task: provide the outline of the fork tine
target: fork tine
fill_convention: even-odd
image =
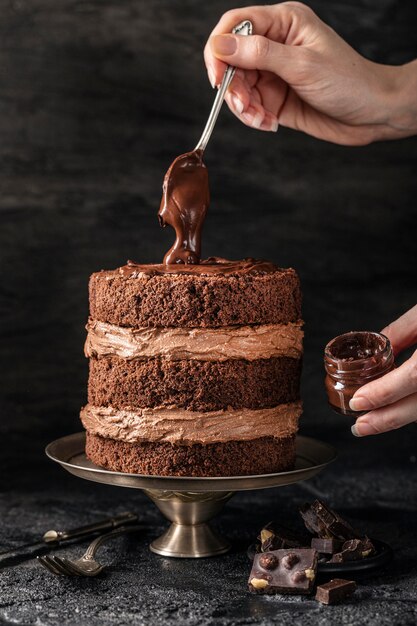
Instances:
[[[37,556],[36,558],[38,562],[42,567],[46,569],[50,572],[56,575],[60,575],[56,570],[51,568],[49,564],[43,559],[45,558],[41,556]]]
[[[56,567],[47,556],[37,556],[37,561],[46,569],[50,572],[55,575],[60,576],[64,575],[63,572]]]
[[[55,556],[47,556],[46,558],[51,566],[55,568],[57,571],[61,573],[61,575],[67,576],[71,576],[72,574],[69,570],[58,561],[57,561]]]
[[[82,575],[82,574],[75,564],[70,561],[70,560],[56,556],[51,558],[53,558],[55,566],[63,571],[69,576],[78,576]]]

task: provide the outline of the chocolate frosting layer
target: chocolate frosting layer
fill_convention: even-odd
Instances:
[[[281,270],[278,266],[268,261],[256,259],[249,257],[242,260],[232,261],[219,257],[211,257],[196,264],[138,264],[129,260],[125,266],[120,267],[118,271],[123,277],[130,278],[134,278],[143,275],[151,276],[156,275],[170,274],[193,275],[246,275],[244,274],[255,275],[270,274]]]
[[[165,176],[163,184],[163,194],[158,215],[160,224],[164,227],[168,224],[174,228],[176,237],[174,244],[164,257],[164,264],[196,264],[200,263],[201,245],[201,233],[210,198],[207,168],[202,159],[203,153],[200,149],[180,155],[172,163]]]
[[[206,444],[218,442],[252,440],[262,437],[272,437],[281,438],[295,434],[298,427],[298,419],[302,411],[301,401],[287,404],[282,404],[272,408],[256,410],[244,409],[207,412],[194,412],[174,407],[149,409],[138,409],[132,410],[128,407],[122,410],[118,410],[111,407],[101,407],[86,405],[81,411],[81,421],[88,432],[107,438],[128,442],[154,441],[189,444],[198,443]]]
[[[294,358],[300,358],[302,354],[302,344],[303,334],[301,322],[284,324],[231,327],[225,327],[213,329],[185,328],[143,328],[135,329],[122,327],[90,319],[86,327],[88,332],[85,348],[85,356],[93,357],[117,356],[128,360],[161,357],[174,360],[191,359],[206,361],[223,361],[231,359],[245,359],[250,361],[284,356]]]

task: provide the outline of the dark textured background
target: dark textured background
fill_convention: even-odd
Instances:
[[[195,146],[214,97],[208,83],[202,57],[204,42],[222,12],[234,6],[232,1],[173,0],[60,0],[0,0],[0,225],[1,477],[5,542],[19,539],[13,524],[23,525],[24,534],[68,518],[74,523],[91,500],[95,512],[111,507],[110,491],[69,479],[43,458],[43,445],[50,439],[79,429],[78,409],[85,400],[87,369],[83,355],[89,274],[101,268],[114,268],[129,258],[142,262],[159,262],[172,240],[171,232],[159,230],[156,218],[163,174],[174,156]],[[346,421],[332,414],[326,405],[322,381],[322,352],[325,342],[339,332],[354,329],[379,329],[416,303],[417,167],[417,138],[356,148],[337,147],[281,128],[277,134],[258,133],[240,124],[224,107],[206,156],[211,179],[212,202],[204,233],[204,254],[237,258],[249,255],[269,258],[283,266],[294,266],[302,277],[306,331],[303,394],[305,414],[302,430],[337,444],[341,459],[320,483],[320,492],[346,508],[369,507],[358,516],[369,523],[378,506],[399,512],[389,533],[402,536],[416,512],[411,506],[415,476],[415,426],[370,440],[354,441]],[[411,0],[316,0],[308,3],[360,52],[378,62],[401,64],[417,57],[417,4]],[[47,595],[22,602],[28,575],[36,589],[45,576],[24,569],[9,580],[0,605],[8,607],[0,614],[23,623],[53,620],[56,608]],[[275,504],[283,497],[275,492],[271,502],[265,494],[251,494],[230,509],[225,532],[239,534],[233,526],[244,514],[251,497],[259,512],[246,519],[246,530],[276,515]],[[224,581],[224,597],[237,596],[223,614],[232,614],[239,602],[248,603],[243,588],[247,573],[242,560],[239,580],[231,591]],[[257,610],[242,609],[239,619],[266,620],[257,599]],[[174,596],[186,605],[187,582],[181,582],[183,563],[174,577],[182,591]],[[206,590],[222,573],[220,559],[203,586]],[[106,624],[118,619],[110,601],[103,618]],[[207,623],[217,623],[215,614],[204,613]],[[400,610],[415,605],[409,595]],[[186,620],[178,606],[172,618]],[[114,493],[115,507],[127,496]],[[366,617],[373,624],[372,602]],[[296,487],[287,493],[297,500]],[[40,513],[56,512],[46,520]],[[188,624],[202,623],[190,616]]]

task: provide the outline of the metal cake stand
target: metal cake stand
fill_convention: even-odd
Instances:
[[[46,447],[46,455],[76,476],[92,481],[115,486],[142,489],[171,523],[167,531],[149,546],[152,551],[163,556],[186,558],[199,558],[223,554],[229,550],[230,546],[229,542],[215,531],[207,522],[220,512],[226,502],[238,491],[261,489],[283,486],[311,478],[336,458],[337,454],[333,447],[323,442],[307,437],[297,436],[296,453],[296,465],[294,470],[272,474],[225,477],[171,477],[122,473],[104,469],[95,465],[85,457],[85,433],[81,432],[66,436],[52,442]]]

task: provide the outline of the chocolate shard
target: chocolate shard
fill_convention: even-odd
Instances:
[[[342,541],[334,538],[315,538],[317,537],[311,539],[311,547],[317,550],[320,555],[331,555],[338,552],[342,549],[343,543]]]
[[[290,549],[282,549],[264,553],[256,554],[254,560],[248,583],[250,592],[261,594],[272,594],[276,593],[293,594],[310,594],[313,588],[317,572],[317,565],[318,555],[316,550],[309,548],[294,548]]]
[[[314,535],[318,535],[320,537],[326,537],[325,528],[323,524],[309,503],[307,503],[300,507],[299,511],[301,516],[308,531]]]
[[[308,541],[298,535],[291,530],[280,524],[272,521],[265,525],[260,532],[258,539],[261,543],[261,551],[264,552],[281,549],[302,547],[308,545]]]
[[[367,536],[362,539],[354,539],[346,541],[343,545],[341,552],[335,553],[330,561],[332,563],[341,563],[359,560],[372,556],[375,552],[375,548],[371,541]]]
[[[300,513],[308,530],[314,534],[321,538],[334,538],[345,541],[351,539],[361,538],[361,535],[356,532],[347,521],[343,519],[340,515],[328,507],[321,500],[316,500],[311,504],[306,504],[300,508]]]
[[[328,605],[337,603],[343,600],[353,594],[356,588],[356,583],[353,581],[341,579],[332,579],[331,581],[317,587],[315,599],[320,602]]]

